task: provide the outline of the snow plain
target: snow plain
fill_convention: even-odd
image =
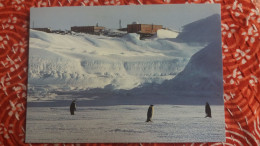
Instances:
[[[35,143],[69,143],[73,142],[82,143],[117,143],[162,142],[216,142],[225,141],[224,106],[211,106],[213,118],[205,118],[204,106],[171,105],[154,105],[154,111],[153,122],[145,122],[148,106],[140,105],[120,105],[118,106],[100,106],[78,107],[75,115],[70,115],[69,111],[69,107],[39,107],[27,108],[31,111],[27,116],[27,121],[26,142]]]

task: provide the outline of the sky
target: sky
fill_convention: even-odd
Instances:
[[[175,30],[180,31],[183,25],[205,18],[214,14],[220,14],[220,4],[170,4],[168,5],[138,5],[116,6],[99,6],[77,7],[53,7],[35,8],[31,8],[30,17],[30,27],[32,28],[47,27],[53,30],[70,30],[70,27],[75,26],[92,26],[97,24],[108,28],[115,29],[119,28],[119,20],[121,20],[121,24],[123,28],[128,26],[126,25],[134,23],[132,22],[137,22],[141,24],[147,24],[162,25],[165,27]]]

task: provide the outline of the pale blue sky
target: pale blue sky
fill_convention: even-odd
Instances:
[[[99,26],[103,26],[109,28],[119,28],[119,19],[121,19],[122,27],[125,27],[135,21],[144,24],[160,24],[166,27],[176,30],[180,30],[183,25],[187,24],[206,17],[210,16],[214,14],[220,14],[220,4],[173,4],[169,5],[138,5],[116,6],[100,6],[78,7],[55,7],[35,8],[31,8],[30,19],[30,27],[33,27],[33,22],[35,27],[49,27],[53,29],[65,29],[70,30],[70,26],[81,26],[94,25],[99,24]]]

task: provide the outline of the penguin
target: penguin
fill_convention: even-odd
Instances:
[[[77,101],[73,100],[70,106],[70,111],[71,115],[74,115],[74,111],[76,111],[76,102]]]
[[[211,115],[211,110],[210,106],[208,102],[206,102],[205,108],[206,116],[204,117],[211,117],[209,118],[213,117]]]
[[[153,105],[150,105],[148,109],[147,115],[147,119],[146,122],[152,122],[152,119],[151,121],[153,114]]]

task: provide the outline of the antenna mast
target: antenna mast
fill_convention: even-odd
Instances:
[[[119,21],[119,29],[123,28],[122,27],[121,22],[121,18]]]

